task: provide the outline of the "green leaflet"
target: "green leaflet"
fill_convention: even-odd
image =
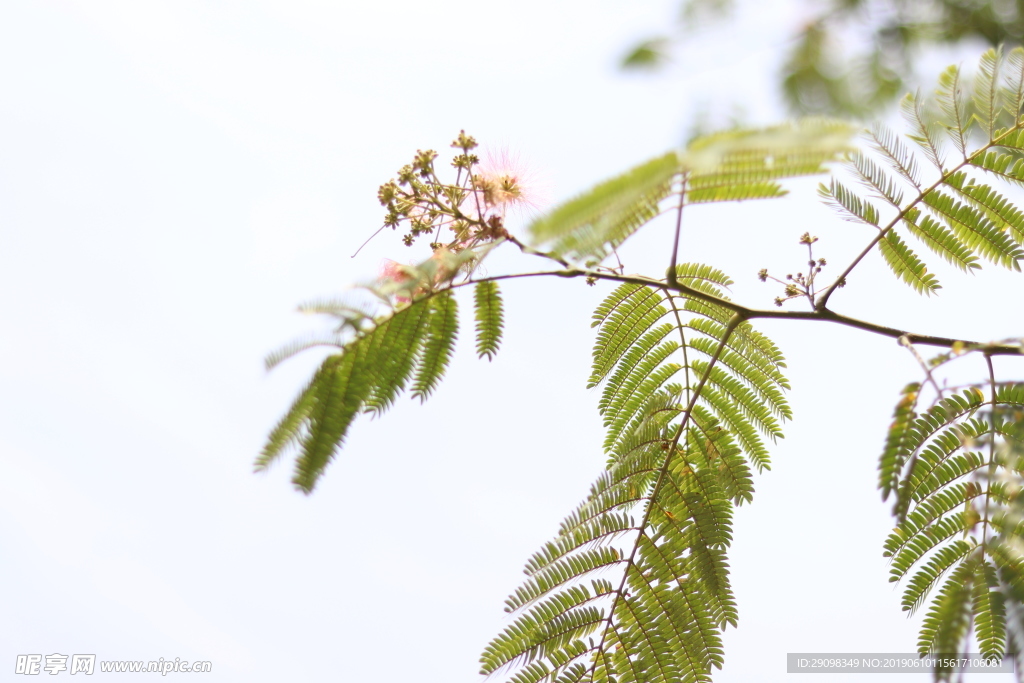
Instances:
[[[886,162],[904,179],[915,187],[920,187],[921,183],[917,160],[898,135],[888,128],[881,124],[876,124],[869,130],[869,135],[874,147],[883,157]],[[892,181],[886,181],[887,185]]]
[[[1000,88],[1004,111],[1010,121],[1015,123],[1019,119],[1024,101],[1024,49],[1015,46],[1010,52],[1007,58],[1007,66],[1004,70],[1004,82]]]
[[[590,386],[604,384],[599,407],[607,429],[608,468],[593,485],[589,495],[563,523],[558,535],[526,563],[527,581],[506,601],[515,621],[486,648],[481,660],[484,675],[510,666],[511,680],[519,682],[604,681],[643,683],[710,680],[711,671],[723,665],[722,629],[737,622],[737,611],[729,579],[726,552],[732,540],[732,507],[752,498],[751,462],[761,468],[768,459],[760,436],[779,437],[779,420],[791,415],[782,393],[788,386],[778,370],[784,364],[777,347],[746,324],[737,322],[720,302],[731,280],[718,270],[698,264],[680,264],[676,280],[705,298],[630,284],[619,286],[596,309],[593,325],[598,328]]]
[[[829,186],[820,183],[818,192],[820,197],[828,204],[839,211],[846,220],[858,221],[871,225],[877,226],[879,221],[879,212],[871,203],[861,198],[844,186],[837,179],[832,179]]]
[[[733,284],[733,280],[723,272],[713,267],[702,264],[685,263],[676,266],[676,278],[678,283],[722,299],[725,290]]]
[[[913,614],[921,605],[926,597],[942,578],[950,568],[964,560],[973,549],[971,544],[963,540],[955,540],[950,544],[943,547],[933,554],[927,563],[923,564],[909,582],[902,599],[901,605],[904,610]]]
[[[980,212],[970,206],[963,204],[936,189],[924,194],[923,202],[932,211],[934,215],[946,224],[962,243],[993,262],[1014,270],[1020,270],[1019,262],[1024,256],[1024,251]]]
[[[695,406],[692,419],[692,427],[685,442],[690,448],[687,458],[679,462],[679,467],[687,467],[686,463],[693,462],[699,469],[708,468],[718,468],[720,483],[727,497],[738,505],[752,500],[753,488],[752,474],[747,462],[742,456],[742,451],[735,443],[729,431],[723,428],[718,421],[700,406]]]
[[[332,372],[334,368],[325,362],[306,386],[299,394],[285,414],[270,433],[266,444],[257,458],[255,466],[257,471],[265,469],[288,448],[302,441],[307,423],[316,401],[316,391],[325,380],[325,375]]]
[[[792,419],[792,413],[782,392],[789,388],[788,381],[777,371],[769,374],[754,365],[741,355],[727,348],[720,352],[719,363],[729,369],[734,377],[756,393],[760,402],[771,410],[773,414],[782,419]],[[708,357],[713,356],[717,348],[713,339],[706,337],[697,337],[690,340],[690,346]]]
[[[923,150],[928,161],[936,168],[940,170],[944,168],[944,159],[938,137],[937,126],[926,123],[924,117],[921,105],[914,94],[908,93],[901,101],[900,107],[902,115],[911,127],[912,132],[907,135],[908,139],[914,142]]]
[[[313,348],[324,347],[331,347],[339,349],[344,346],[344,341],[339,334],[326,334],[324,335],[312,335],[306,338],[296,340],[285,345],[267,356],[265,360],[265,366],[268,371],[286,360],[302,352]]]
[[[997,126],[1004,107],[1002,96],[1000,89],[1000,68],[1003,61],[1002,47],[991,49],[986,51],[981,58],[978,71],[974,78],[972,97],[975,111],[974,118],[990,139]]]
[[[977,258],[971,249],[966,246],[947,228],[915,208],[907,211],[903,219],[904,224],[914,236],[949,263],[966,272],[981,268]]]
[[[967,140],[973,119],[968,110],[967,99],[963,90],[959,67],[950,64],[939,77],[939,87],[936,92],[936,100],[943,116],[940,122],[945,128],[950,139],[961,154],[966,155]]]
[[[931,294],[941,288],[936,278],[932,274],[927,272],[927,268],[918,256],[902,241],[894,230],[890,230],[879,242],[879,249],[886,263],[896,276],[915,289],[919,293]]]
[[[897,181],[887,175],[884,169],[879,166],[867,155],[861,152],[857,152],[850,158],[850,165],[862,183],[873,190],[879,198],[883,199],[893,206],[899,208],[903,200],[903,193]],[[913,176],[905,164],[890,156],[888,160],[899,173],[903,174],[905,178],[912,181]],[[877,149],[888,155],[892,153],[880,145],[877,136],[872,138],[876,141]]]
[[[947,185],[953,187],[976,208],[982,211],[991,222],[1000,230],[1009,233],[1017,244],[1024,244],[1024,213],[1015,206],[1007,199],[989,186],[977,183],[972,179],[967,178],[965,173],[960,172],[953,175],[945,181]]]
[[[716,389],[722,396],[724,404],[728,406],[730,414],[736,409],[752,425],[760,432],[774,440],[782,437],[781,429],[773,414],[772,406],[759,395],[746,386],[747,382],[738,379],[722,364],[711,366],[698,358],[691,361],[691,367],[700,375],[708,374],[708,385]]]
[[[609,311],[605,320],[601,325],[593,350],[593,366],[588,388],[595,386],[608,374],[632,345],[645,334],[668,312],[659,293],[647,287],[627,285],[620,288],[624,293]]]
[[[966,164],[1015,183],[1024,182],[1024,168],[1018,158],[993,147],[1018,148],[1024,132],[1017,118],[1017,110],[1024,95],[1024,56],[1016,49],[1005,61],[1000,50],[991,50],[982,57],[980,73],[968,89],[956,68],[951,66],[942,76],[937,101],[941,114],[938,124],[961,153]],[[905,208],[904,222],[914,235],[949,262],[965,271],[978,268],[976,255],[1018,271],[1024,252],[1019,247],[1024,241],[1024,214],[994,189],[978,182],[961,170],[944,174],[941,182],[956,191],[967,203],[961,203],[937,189],[926,192],[921,200],[939,222],[921,216],[914,204]],[[926,123],[920,106],[912,96],[907,96],[902,109],[916,131],[911,137],[922,146],[932,164],[941,169],[943,165],[935,127]],[[894,142],[894,135],[876,135],[877,146],[901,175],[917,186],[916,174],[909,169],[907,156]],[[967,145],[974,122],[984,131],[990,143],[973,153],[968,153]],[[1003,123],[1009,123],[1010,128],[996,128]],[[898,256],[890,249],[890,257]]]

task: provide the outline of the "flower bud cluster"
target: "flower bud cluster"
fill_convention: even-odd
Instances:
[[[758,271],[758,277],[763,283],[770,279],[783,285],[784,296],[776,297],[774,303],[780,307],[787,301],[795,298],[806,297],[813,307],[816,293],[815,280],[827,263],[824,258],[814,259],[812,245],[819,240],[808,233],[804,233],[800,238],[799,243],[808,247],[807,273],[799,272],[795,274],[787,274],[784,280],[771,276],[766,268]]]
[[[411,164],[402,167],[395,178],[380,186],[377,198],[387,211],[383,225],[394,230],[403,224],[408,228],[402,239],[410,247],[422,236],[431,236],[430,247],[436,251],[443,248],[456,253],[483,242],[488,242],[508,236],[503,223],[503,206],[523,199],[522,184],[515,175],[490,173],[480,168],[480,159],[473,151],[479,144],[462,130],[451,146],[458,151],[450,164],[456,171],[455,181],[450,183],[440,180],[435,165],[438,155],[434,150],[418,151]]]

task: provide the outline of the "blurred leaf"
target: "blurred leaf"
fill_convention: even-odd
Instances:
[[[662,66],[669,61],[668,49],[671,41],[665,37],[658,37],[643,41],[632,49],[622,60],[622,67],[629,69],[654,69]]]

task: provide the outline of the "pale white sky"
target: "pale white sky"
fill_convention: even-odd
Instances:
[[[51,2],[0,4],[0,543],[5,571],[0,593],[0,670],[12,675],[16,654],[93,653],[101,660],[210,659],[215,681],[476,681],[478,653],[506,622],[502,601],[520,583],[522,564],[582,497],[604,463],[595,391],[587,392],[591,309],[608,290],[563,281],[508,283],[505,345],[493,364],[474,360],[468,325],[446,382],[424,407],[406,399],[380,420],[361,419],[313,497],[292,492],[289,461],[262,477],[250,472],[264,437],[319,359],[314,352],[265,374],[263,355],[321,323],[293,312],[302,301],[335,294],[375,273],[382,258],[415,259],[393,234],[382,235],[354,261],[348,257],[382,220],[375,190],[420,148],[444,149],[462,127],[490,146],[508,146],[529,161],[556,201],[681,142],[700,109],[730,113],[738,103],[750,120],[769,123],[782,115],[767,78],[800,11],[788,6],[750,8],[730,30],[690,39],[674,68],[658,76],[624,76],[614,66],[624,50],[674,17],[675,1],[525,0],[518,2]],[[917,377],[915,362],[893,342],[823,325],[760,325],[789,356],[796,420],[773,453],[774,471],[758,478],[755,502],[739,511],[731,559],[741,626],[726,636],[726,666],[715,681],[815,681],[785,674],[786,652],[911,652],[918,625],[903,618],[880,549],[891,520],[875,489],[876,459],[899,387]],[[756,281],[757,269],[793,270],[804,258],[796,240],[806,229],[822,237],[820,254],[840,265],[871,236],[815,203],[813,182],[800,182],[786,201],[693,211],[687,219],[684,259],[708,261],[732,274],[740,300],[767,307],[777,292]],[[998,338],[1021,333],[1017,311],[1021,281],[989,268],[975,278],[945,274],[946,295],[926,302],[898,284],[872,258],[834,301],[837,310],[930,333]],[[669,231],[661,225],[625,252],[628,270],[662,272]],[[499,255],[489,271],[533,266]]]

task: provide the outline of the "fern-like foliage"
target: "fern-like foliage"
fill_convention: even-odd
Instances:
[[[291,447],[298,451],[293,482],[301,491],[310,492],[342,443],[355,417],[364,412],[379,414],[387,410],[411,382],[413,396],[425,400],[436,387],[449,363],[457,333],[457,303],[451,291],[446,290],[422,298],[399,310],[376,319],[340,312],[339,321],[355,331],[349,340],[338,344],[339,353],[327,357],[271,434],[256,463],[257,470],[265,469]]]
[[[590,386],[604,385],[599,406],[607,432],[608,466],[579,507],[563,522],[558,536],[532,557],[525,568],[529,578],[506,602],[517,620],[491,643],[482,655],[483,673],[491,674],[511,666],[515,683],[606,681],[645,683],[709,680],[711,669],[722,665],[721,630],[737,623],[737,611],[729,580],[726,552],[730,544],[733,506],[750,500],[753,492],[751,468],[766,469],[769,459],[765,442],[781,438],[780,422],[792,415],[782,392],[789,386],[781,373],[785,361],[774,344],[719,303],[657,287],[626,284],[615,289],[593,314],[597,332]],[[704,265],[678,265],[677,281],[694,291],[725,302],[724,289],[732,282],[722,272]]]
[[[677,155],[672,152],[642,164],[622,175],[602,183],[584,195],[565,204],[533,223],[530,229],[536,242],[558,255],[577,261],[604,257],[660,212],[660,204],[671,192],[673,182],[679,171]]]
[[[1007,384],[990,387],[974,386],[940,399],[920,415],[915,410],[920,385],[912,384],[904,390],[882,455],[880,484],[885,497],[895,492],[898,524],[885,543],[885,556],[891,558],[891,581],[906,581],[902,602],[903,609],[912,613],[924,606],[933,594],[917,643],[921,653],[961,652],[972,629],[985,656],[998,657],[1024,643],[1024,622],[1008,618],[1007,605],[1020,605],[1024,566],[1021,552],[1024,530],[1022,501],[1024,384]],[[950,670],[939,670],[939,678],[949,678]]]
[[[476,347],[477,353],[480,358],[486,357],[490,361],[495,356],[500,344],[504,322],[503,311],[503,304],[497,282],[491,281],[484,281],[476,284],[474,293],[477,342]]]
[[[338,301],[314,302],[299,310],[330,316],[337,325],[333,333],[292,342],[267,358],[268,369],[308,348],[326,346],[336,351],[325,359],[272,432],[256,461],[256,471],[264,470],[289,450],[297,451],[293,483],[300,490],[308,494],[342,445],[355,418],[362,413],[379,416],[392,406],[399,395],[407,389],[422,402],[435,391],[451,361],[459,328],[457,302],[450,279],[468,264],[476,264],[486,250],[467,250],[456,254],[439,249],[432,258],[418,266],[403,267],[401,277],[380,282],[369,290],[388,305],[384,313],[375,316],[370,309]],[[492,282],[478,283],[475,298],[478,354],[492,358],[498,349],[502,328],[502,305],[497,284]]]
[[[907,95],[901,107],[912,129],[906,137],[924,153],[924,164],[898,135],[879,125],[867,132],[875,154],[896,173],[891,176],[864,151],[850,156],[848,169],[871,194],[887,203],[896,213],[884,224],[878,207],[835,180],[820,189],[821,195],[847,219],[880,228],[875,243],[884,261],[898,278],[922,294],[933,294],[941,287],[937,279],[928,269],[927,260],[918,255],[901,233],[906,234],[962,271],[970,272],[980,268],[980,259],[1017,271],[1024,256],[1024,214],[1002,194],[984,181],[984,176],[1017,185],[1024,183],[1024,161],[1019,157],[1024,145],[1024,119],[1020,118],[1024,102],[1024,50],[1016,48],[1006,55],[999,49],[985,52],[977,75],[968,83],[955,65],[943,72],[935,100],[923,103],[914,95]],[[927,185],[920,168],[930,168],[935,180]]]
[[[665,210],[667,201],[674,198],[673,206],[779,197],[786,193],[778,181],[783,179],[823,173],[825,163],[837,160],[840,154],[849,150],[850,126],[839,122],[811,119],[759,130],[734,130],[697,138],[683,151],[667,153],[603,183],[534,222],[529,229],[536,245],[571,261],[592,264],[600,262],[645,224]]]
[[[996,384],[990,368],[991,381],[947,396],[930,374],[928,378],[937,395],[933,406],[919,410],[922,383],[908,385],[898,403],[881,458],[879,484],[885,498],[895,494],[896,527],[885,543],[885,555],[891,559],[891,581],[905,581],[902,605],[910,614],[928,605],[917,645],[921,653],[962,652],[973,635],[986,656],[998,657],[1024,647],[1023,573],[1021,455],[1023,385]],[[1005,56],[1000,49],[987,51],[973,80],[963,78],[957,66],[943,71],[935,101],[922,103],[914,96],[905,97],[902,109],[911,126],[910,141],[925,153],[923,164],[897,135],[877,126],[869,134],[875,150],[895,174],[878,173],[878,166],[853,157],[849,165],[860,182],[896,212],[888,222],[878,221],[875,243],[894,274],[920,292],[934,293],[940,285],[923,260],[904,242],[902,230],[957,269],[970,273],[980,268],[982,260],[1017,271],[1024,254],[1021,210],[987,182],[986,175],[1015,185],[1024,182],[1024,167],[1019,155],[1024,132],[1024,50],[1017,48]],[[865,221],[867,200],[832,190],[833,203],[851,219]],[[949,680],[953,670],[937,669],[937,679]],[[935,180],[926,181],[920,169],[930,166]]]

